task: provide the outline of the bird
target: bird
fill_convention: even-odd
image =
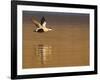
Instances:
[[[41,22],[35,21],[37,20],[32,19],[32,21],[35,25],[37,28],[36,27],[35,32],[47,32],[53,30],[51,29],[46,27],[46,21],[44,17],[45,16],[43,16],[40,21]]]

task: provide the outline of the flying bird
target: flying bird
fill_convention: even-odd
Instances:
[[[32,21],[35,25],[37,27],[35,31],[38,32],[47,32],[53,30],[51,29],[46,27],[46,21],[44,17],[42,17],[40,22],[37,21],[32,19]]]

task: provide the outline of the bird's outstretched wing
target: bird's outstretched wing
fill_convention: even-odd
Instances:
[[[41,28],[42,27],[40,23],[37,21],[33,19],[32,18],[32,22],[37,26],[35,27]]]
[[[46,21],[44,17],[41,18],[41,23],[42,27],[46,27]]]

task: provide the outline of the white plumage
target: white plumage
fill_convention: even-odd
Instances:
[[[46,21],[44,17],[42,17],[41,22],[40,24],[38,21],[32,19],[32,21],[35,25],[37,27],[35,31],[38,32],[47,32],[53,30],[51,29],[46,27]]]

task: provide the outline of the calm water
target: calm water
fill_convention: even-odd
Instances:
[[[53,55],[52,52],[52,47],[48,45],[44,45],[40,44],[38,46],[37,44],[35,51],[36,51],[35,54],[36,52],[36,57],[37,57],[39,61],[41,66],[47,65],[46,64],[49,57],[49,55]]]
[[[84,27],[84,28],[79,27],[75,28],[70,27],[66,29],[64,29],[63,28],[62,33],[60,30],[56,31],[53,31],[45,33],[37,33],[32,31],[35,30],[30,28],[29,32],[27,31],[29,27],[26,27],[26,29],[23,39],[24,39],[23,46],[23,67],[25,68],[29,68],[46,67],[51,67],[70,66],[74,66],[89,65],[89,43],[88,28]],[[63,34],[58,33],[60,32]],[[63,32],[65,30],[67,31]],[[26,36],[27,34],[27,38]]]

